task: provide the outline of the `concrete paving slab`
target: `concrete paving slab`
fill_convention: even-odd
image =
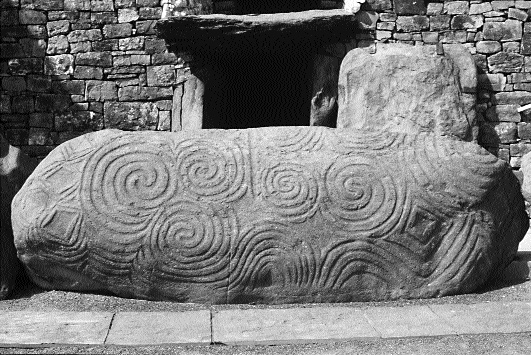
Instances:
[[[503,302],[494,302],[492,303],[464,304],[451,304],[429,305],[433,312],[442,318],[455,330],[460,334],[501,333],[508,333],[531,332],[531,303],[521,302],[501,303]]]
[[[2,347],[9,345],[34,345],[57,344],[103,345],[111,324],[113,313],[107,312],[54,312],[2,311],[0,314],[0,343]]]
[[[171,312],[119,312],[115,316],[105,344],[118,345],[152,345],[175,344],[209,344],[211,340],[210,310],[201,310],[199,311]]]
[[[297,343],[334,340],[365,338],[376,338],[380,336],[367,321],[362,310],[343,307],[317,308],[265,309],[229,310],[214,311],[212,320],[213,334],[213,341],[228,344],[270,344]]]
[[[380,333],[383,338],[411,337],[428,336],[451,335],[457,334],[442,318],[437,315],[427,306],[408,306],[404,307],[377,307],[366,309],[365,314],[370,324]]]

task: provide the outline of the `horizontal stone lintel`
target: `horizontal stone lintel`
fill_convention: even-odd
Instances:
[[[359,27],[359,22],[354,14],[339,10],[314,10],[299,12],[252,15],[230,15],[218,14],[176,17],[159,20],[157,24],[157,32],[159,37],[164,39],[172,50],[196,53],[219,51],[240,51],[269,44],[273,46],[281,42],[288,42],[292,44],[316,44],[337,41],[353,37],[355,32]]]

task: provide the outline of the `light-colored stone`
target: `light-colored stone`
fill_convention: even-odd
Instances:
[[[343,307],[313,307],[311,308],[227,310],[214,311],[212,319],[213,341],[228,344],[280,344],[288,342],[321,341],[325,340],[332,341],[365,338],[376,338],[380,335],[367,321],[364,316],[364,311],[359,309]]]
[[[379,307],[367,308],[364,312],[368,321],[381,336],[383,338],[396,338],[418,336],[432,336],[455,335],[456,331],[446,323],[427,306],[410,306],[406,307]]]
[[[113,314],[108,312],[67,312],[47,311],[43,312],[31,311],[2,311],[0,314],[0,321],[2,325],[2,329],[0,332],[0,344],[4,345],[59,345],[63,344],[80,345],[103,345],[111,324]]]
[[[531,303],[523,302],[493,302],[491,303],[467,304],[442,304],[429,306],[435,314],[442,318],[445,322],[460,334],[503,333],[531,332]]]
[[[115,315],[113,319],[112,325],[105,343],[107,345],[140,346],[167,344],[210,344],[211,338],[210,310],[201,310],[199,311],[173,312],[120,312]]]
[[[74,58],[72,55],[68,54],[60,54],[62,55],[48,56],[45,57],[44,66],[44,73],[48,75],[66,75],[73,74]]]

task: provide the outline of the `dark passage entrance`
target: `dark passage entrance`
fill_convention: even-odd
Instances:
[[[261,44],[253,43],[238,49],[238,53],[230,53],[209,61],[209,74],[205,82],[203,121],[203,128],[247,128],[269,126],[310,125],[311,69],[314,50],[294,39],[290,42],[278,41],[269,41]],[[304,11],[319,8],[319,0],[241,0],[235,2],[235,14],[256,14]]]
[[[318,0],[240,0],[236,2],[236,14],[273,13],[289,12],[304,11],[318,8],[320,1]]]
[[[309,125],[310,115],[310,93],[311,61],[312,57],[311,53],[301,48],[291,48],[288,52],[271,50],[231,59],[216,63],[211,72],[212,76],[208,80],[205,87],[203,123],[203,128],[247,128],[269,126],[278,126]]]

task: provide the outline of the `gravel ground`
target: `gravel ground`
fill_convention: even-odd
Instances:
[[[57,310],[62,311],[106,311],[110,312],[133,311],[178,311],[207,309],[212,308],[207,305],[184,303],[161,302],[127,299],[109,295],[88,294],[60,291],[46,291],[32,285],[28,285],[17,291],[10,300],[0,301],[0,311],[32,310],[37,311]],[[531,301],[531,281],[514,284],[508,284],[501,282],[493,282],[477,292],[472,294],[461,295],[421,300],[402,300],[386,302],[371,302],[341,303],[342,306],[361,308],[376,306],[399,306],[433,304],[466,303],[465,304],[473,303],[503,301]],[[213,309],[242,308],[283,308],[306,307],[326,307],[331,305],[324,303],[318,304],[266,305],[220,305],[212,306]]]
[[[175,355],[248,355],[252,354],[271,355],[352,355],[356,354],[371,355],[391,354],[396,355],[447,355],[451,354],[468,355],[489,354],[502,355],[528,355],[531,348],[531,333],[524,333],[520,334],[499,334],[411,338],[363,341],[331,342],[315,344],[300,344],[269,346],[225,346],[221,345],[201,346],[174,346],[126,347],[56,347],[32,349],[24,348],[0,348],[0,354],[80,354],[135,355]]]

